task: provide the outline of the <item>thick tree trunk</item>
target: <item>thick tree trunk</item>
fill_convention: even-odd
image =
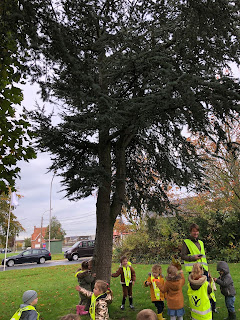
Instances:
[[[96,244],[94,252],[94,260],[93,265],[95,266],[95,270],[97,274],[97,279],[105,280],[110,283],[112,258],[113,234],[113,227],[117,216],[121,214],[122,205],[123,205],[125,197],[125,148],[117,146],[116,153],[116,157],[117,159],[116,164],[115,191],[112,198],[112,204],[111,201],[112,184],[111,169],[111,154],[110,146],[106,147],[106,143],[104,147],[100,152],[100,157],[102,160],[102,168],[104,168],[105,174],[105,178],[99,189],[97,204],[97,217],[96,240]]]
[[[94,252],[93,263],[93,268],[96,273],[97,279],[100,279],[108,281],[110,280],[111,270],[112,254],[113,228],[114,222],[111,218],[110,211],[111,180],[112,173],[111,170],[111,143],[110,145],[108,130],[102,130],[99,134],[99,165],[101,170],[103,170],[102,180],[99,187],[97,200],[96,211],[97,222],[96,233],[96,243]]]
[[[96,240],[96,245],[94,253],[94,262],[97,279],[106,280],[109,284],[111,273],[112,256],[113,234],[113,227],[114,223],[110,216],[110,206],[102,203],[101,196],[98,200],[99,207],[97,207],[97,217]]]

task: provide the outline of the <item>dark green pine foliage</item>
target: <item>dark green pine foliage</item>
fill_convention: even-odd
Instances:
[[[62,120],[55,126],[42,109],[31,114],[35,121],[39,147],[53,155],[52,170],[60,169],[63,185],[69,198],[75,200],[89,196],[97,189],[97,223],[95,259],[98,278],[109,279],[111,268],[112,242],[112,230],[116,217],[121,213],[122,204],[132,205],[140,211],[147,207],[161,213],[168,204],[166,189],[169,184],[199,188],[202,181],[203,171],[201,167],[201,160],[194,147],[182,133],[186,129],[192,133],[197,132],[221,140],[225,137],[220,125],[227,115],[231,115],[234,110],[238,111],[239,93],[239,85],[232,76],[224,76],[223,71],[229,62],[238,61],[238,2],[221,0],[178,1],[70,0],[55,1],[43,0],[21,0],[26,14],[26,23],[39,29],[34,39],[34,47],[31,52],[36,62],[32,68],[32,76],[40,82],[44,99],[61,101],[59,112]],[[213,114],[219,121],[211,122]],[[220,80],[216,78],[216,74],[220,74]]]

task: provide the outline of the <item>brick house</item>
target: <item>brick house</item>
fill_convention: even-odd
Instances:
[[[34,248],[41,248],[43,243],[47,242],[46,241],[44,238],[47,230],[47,227],[37,228],[35,225],[34,227],[34,231],[32,235],[31,236],[31,247]]]

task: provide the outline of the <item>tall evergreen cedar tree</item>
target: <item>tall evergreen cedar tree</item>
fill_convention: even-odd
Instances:
[[[199,188],[202,182],[203,172],[201,160],[193,146],[182,133],[187,129],[192,133],[196,132],[223,141],[224,134],[220,127],[227,115],[231,116],[239,107],[239,85],[232,76],[224,76],[224,70],[230,62],[238,62],[239,47],[238,30],[238,1],[220,0],[155,1],[105,0],[20,0],[25,24],[29,26],[29,45],[33,47],[29,53],[32,59],[32,78],[40,83],[44,100],[58,101],[60,121],[55,125],[42,108],[31,114],[35,124],[39,148],[52,154],[52,170],[57,170],[62,177],[62,184],[69,199],[76,200],[87,197],[97,190],[96,218],[97,222],[94,259],[97,278],[110,280],[111,269],[113,226],[117,216],[121,214],[122,204],[135,207],[139,212],[146,208],[161,213],[168,204],[166,189],[169,184]],[[211,121],[213,114],[217,120]]]

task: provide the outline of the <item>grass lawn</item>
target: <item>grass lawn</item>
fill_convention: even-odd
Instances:
[[[21,298],[24,291],[31,289],[38,291],[39,299],[37,309],[40,313],[42,320],[57,320],[59,317],[71,312],[75,312],[75,306],[79,300],[78,294],[75,288],[77,281],[74,275],[79,265],[70,265],[66,266],[62,266],[38,268],[21,270],[17,270],[13,268],[8,268],[7,271],[0,273],[0,281],[1,285],[0,292],[0,320],[9,320],[22,302]],[[120,283],[120,278],[112,278],[111,287],[114,294],[114,300],[109,309],[111,319],[127,320],[136,319],[136,313],[145,308],[151,308],[155,311],[155,306],[151,303],[149,289],[143,287],[143,283],[151,270],[151,265],[133,265],[136,272],[137,280],[133,290],[135,311],[130,310],[128,301],[127,300],[125,312],[120,310],[122,295],[122,291]],[[224,299],[220,292],[219,287],[216,293],[217,303],[219,314],[214,314],[214,320],[222,320],[227,313],[224,302]],[[235,287],[238,293],[240,291],[239,274],[239,264],[229,264]],[[184,319],[190,319],[190,312],[188,307],[187,288],[186,283],[184,287],[185,307],[186,312]],[[240,300],[238,295],[235,304],[238,319],[240,319]],[[210,270],[213,276],[217,276],[216,268],[216,264],[210,264]],[[163,274],[166,275],[167,265],[163,265]],[[113,264],[113,271],[116,271],[118,264]],[[164,316],[168,317],[166,313],[167,308],[165,304]],[[83,316],[82,320],[89,319],[89,316]]]

